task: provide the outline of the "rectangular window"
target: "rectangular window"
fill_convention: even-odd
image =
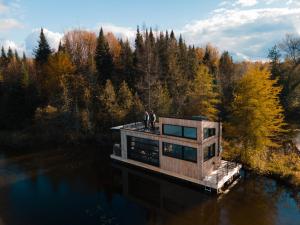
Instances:
[[[177,125],[163,124],[163,134],[172,136],[181,137],[192,139],[197,139],[197,128],[193,127],[189,127],[181,126]]]
[[[127,136],[127,156],[130,160],[131,159],[145,163],[156,166],[159,166],[159,142],[154,140],[142,138],[135,137],[131,136]]]
[[[197,162],[197,149],[195,148],[168,143],[163,142],[163,155],[175,158],[193,162]]]
[[[164,124],[163,127],[163,132],[164,134],[173,136],[182,137],[182,127],[180,126],[174,125],[170,125]]]
[[[196,139],[197,139],[197,129],[192,127],[183,127],[183,136],[187,138]]]
[[[186,160],[190,161],[197,162],[197,149],[189,147],[187,147],[185,146],[183,150],[183,159]]]
[[[215,156],[216,144],[214,143],[210,145],[205,147],[204,148],[203,155],[204,153],[204,161],[206,161],[211,158]]]
[[[215,136],[216,132],[216,129],[214,128],[204,128],[204,139],[208,138],[212,136]]]

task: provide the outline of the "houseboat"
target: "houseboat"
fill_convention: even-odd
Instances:
[[[207,191],[211,192],[222,193],[227,186],[239,176],[241,165],[237,163],[226,161],[221,159],[222,146],[221,148],[222,125],[221,122],[208,121],[204,116],[194,116],[187,118],[160,117],[154,129],[146,129],[143,122],[139,122],[113,127],[112,130],[116,130],[120,132],[120,143],[114,144],[113,150],[112,159],[155,172],[169,176],[199,185]]]

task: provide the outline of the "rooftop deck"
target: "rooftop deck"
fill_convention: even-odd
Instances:
[[[149,129],[151,128],[145,129],[144,123],[142,122],[135,122],[133,123],[132,123],[124,125],[113,127],[112,126],[111,130],[118,130],[123,129],[136,131],[141,132],[150,133],[159,135],[160,134],[159,127],[160,126],[155,125],[155,129]]]

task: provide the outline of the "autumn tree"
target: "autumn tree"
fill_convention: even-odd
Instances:
[[[197,71],[196,77],[192,82],[190,90],[188,91],[186,104],[185,105],[185,113],[188,115],[202,115],[212,120],[216,120],[218,112],[216,107],[219,102],[218,95],[214,89],[213,76],[209,73],[209,69],[204,65],[200,65]]]
[[[100,129],[104,127],[108,127],[113,125],[115,123],[115,119],[118,118],[119,108],[118,104],[117,103],[117,95],[114,87],[111,81],[107,80],[99,97],[98,96],[99,103],[101,106],[100,110],[97,112],[96,119],[97,128]]]
[[[156,81],[158,82],[155,82],[151,91],[151,110],[154,110],[155,113],[160,116],[166,116],[171,114],[172,100],[170,96],[169,92],[166,85],[163,85],[160,81]]]
[[[284,130],[283,128],[284,124],[283,107],[280,105],[279,96],[281,89],[277,84],[275,80],[270,79],[270,71],[265,67],[258,65],[251,66],[238,83],[234,96],[234,100],[232,104],[232,108],[230,125],[227,131],[233,135],[241,145],[240,160],[253,168],[263,168],[262,162],[266,160],[268,149],[271,148],[278,147],[280,143],[277,138]]]
[[[48,64],[46,65],[45,74],[44,80],[42,84],[42,90],[45,95],[48,99],[49,103],[50,104],[56,107],[62,107],[66,104],[65,101],[64,91],[65,91],[63,86],[65,85],[63,82],[64,76],[69,76],[74,74],[75,72],[75,67],[71,61],[70,57],[67,53],[59,52],[49,57]]]
[[[73,64],[76,65],[76,72],[84,75],[93,81],[93,76],[92,76],[95,72],[95,66],[94,57],[96,48],[97,38],[95,33],[79,29],[75,29],[67,32],[64,36],[62,40],[61,47],[58,49],[61,51],[66,51],[69,55]]]
[[[133,97],[132,93],[127,84],[124,80],[121,84],[117,94],[117,104],[119,109],[118,112],[119,112],[118,119],[121,121],[127,120],[128,122],[128,115],[130,112],[133,105]]]

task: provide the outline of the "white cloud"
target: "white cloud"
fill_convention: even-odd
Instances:
[[[26,53],[30,55],[31,54],[32,54],[34,49],[37,47],[40,33],[40,29],[34,29],[27,37],[25,40],[25,45]],[[59,42],[63,36],[63,34],[62,33],[54,32],[44,28],[43,30],[49,44],[52,49],[57,49],[59,44]]]
[[[9,7],[4,4],[0,2],[0,14],[4,13],[9,11]]]
[[[254,60],[266,58],[267,52],[270,47],[283,38],[286,33],[296,33],[300,34],[300,8],[264,8],[260,9],[228,9],[219,13],[217,12],[212,14],[209,18],[193,22],[188,24],[180,31],[189,44],[203,45],[209,42],[217,46],[222,50],[229,50],[230,52],[234,52],[237,57],[241,55],[241,59],[249,58]]]
[[[113,24],[107,23],[103,23],[105,24],[100,24],[97,29],[98,29],[98,33],[101,26],[106,34],[107,32],[111,32],[119,38],[133,40],[135,36],[135,30],[130,27],[126,27],[118,26]]]
[[[6,51],[7,51],[9,47],[14,51],[15,50],[17,50],[19,54],[22,54],[24,50],[24,46],[23,45],[19,45],[13,41],[11,40],[3,39],[5,40],[0,40],[0,45],[2,49],[2,46],[5,50]]]
[[[244,7],[248,7],[256,5],[258,3],[257,0],[238,0],[233,4],[235,5]]]
[[[9,29],[17,28],[21,28],[23,27],[21,23],[18,21],[14,19],[10,18],[8,19],[0,19],[0,31],[11,30]]]

